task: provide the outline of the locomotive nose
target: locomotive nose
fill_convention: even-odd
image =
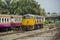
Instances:
[[[30,21],[27,21],[27,25],[29,22]]]

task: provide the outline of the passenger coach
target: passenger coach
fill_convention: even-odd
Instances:
[[[22,16],[20,15],[8,15],[0,14],[0,31],[6,31],[12,28],[21,27],[22,21]]]

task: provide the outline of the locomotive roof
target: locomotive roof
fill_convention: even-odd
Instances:
[[[30,16],[39,17],[43,17],[45,16],[35,15],[31,14],[27,14],[23,16]]]
[[[25,14],[27,15],[22,15],[25,16],[35,16],[32,14]]]

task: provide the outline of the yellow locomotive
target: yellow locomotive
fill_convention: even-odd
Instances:
[[[26,16],[25,14],[22,18],[22,29],[25,30],[33,30],[34,29],[43,28],[43,25],[44,17],[36,15],[28,14]]]

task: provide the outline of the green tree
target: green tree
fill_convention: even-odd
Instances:
[[[17,0],[16,2],[11,0],[5,0],[1,2],[0,7],[2,8],[1,11],[2,14],[15,14],[15,10],[16,10],[18,6],[17,5]]]
[[[46,13],[44,9],[41,9],[40,15],[45,16],[46,16]]]
[[[40,4],[37,4],[39,3],[34,0],[5,0],[5,2],[2,2],[0,5],[2,6],[0,6],[2,9],[1,8],[2,11],[1,12],[9,14],[14,14],[19,15],[22,14],[20,15],[28,14],[32,14],[43,15],[41,14],[45,15],[45,10],[40,7]],[[42,11],[42,12],[41,13],[41,11]]]

